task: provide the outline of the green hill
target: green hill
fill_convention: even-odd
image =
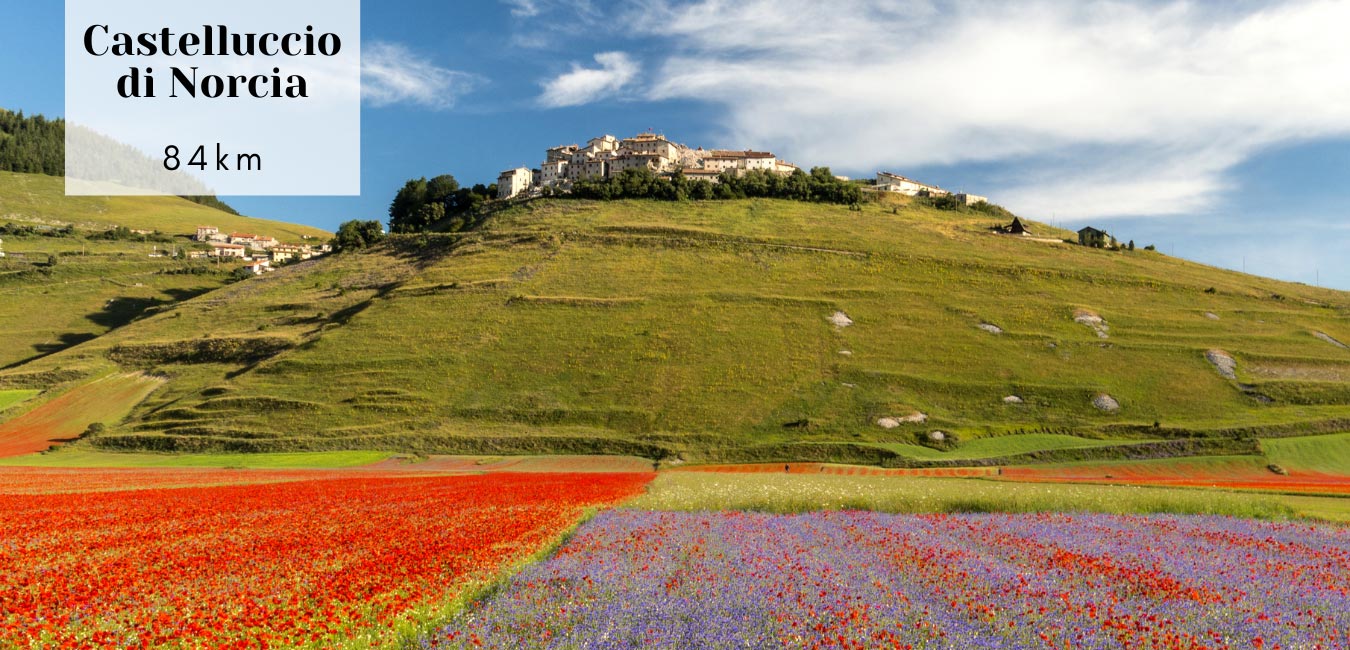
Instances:
[[[1037,239],[990,234],[991,217],[890,200],[848,207],[770,200],[688,202],[539,200],[506,208],[472,234],[400,237],[368,253],[339,255],[229,286],[169,307],[96,339],[0,374],[0,387],[31,388],[60,371],[94,377],[113,370],[149,372],[169,379],[123,422],[89,444],[108,449],[271,451],[360,449],[459,453],[604,452],[699,460],[843,460],[901,465],[1257,452],[1254,439],[1350,430],[1350,352],[1327,339],[1350,341],[1350,295],[1225,271],[1146,251],[1107,251],[1053,242],[1070,234],[1032,223]],[[1236,360],[1233,380],[1220,375],[1210,350]]]
[[[236,215],[176,197],[68,197],[64,195],[64,178],[51,176],[0,172],[0,223],[11,222],[55,226],[72,225],[80,229],[99,230],[120,226],[136,229],[156,230],[169,235],[192,235],[200,225],[216,226],[223,232],[250,232],[274,237],[282,241],[299,243],[307,237],[327,240],[331,234],[319,229],[291,223],[272,221]]]
[[[174,197],[64,197],[61,177],[0,172],[0,225],[33,226],[39,231],[22,237],[0,232],[6,257],[0,258],[0,368],[51,353],[93,338],[156,309],[221,287],[228,277],[231,268],[150,256],[166,249],[186,247],[198,224],[219,226],[222,230],[244,230],[299,243],[304,236],[326,240],[330,235],[318,229],[237,216]],[[98,237],[101,232],[117,226],[163,233],[152,241],[112,241]],[[69,225],[74,230],[62,236],[48,236]]]

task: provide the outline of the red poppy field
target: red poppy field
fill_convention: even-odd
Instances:
[[[175,647],[189,640],[193,647],[237,648],[378,646],[395,643],[421,621],[504,569],[531,556],[574,525],[586,509],[614,504],[640,492],[653,475],[592,473],[406,477],[368,476],[219,487],[65,492],[0,494],[0,648],[106,648]],[[105,485],[128,486],[129,474],[86,469],[81,475],[104,475]]]

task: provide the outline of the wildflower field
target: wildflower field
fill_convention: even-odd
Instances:
[[[513,565],[529,559],[577,523],[587,509],[613,504],[639,493],[651,474],[507,474],[411,478],[378,475],[338,477],[326,472],[301,481],[293,471],[275,483],[230,486],[133,489],[139,479],[155,486],[154,471],[88,470],[70,486],[59,484],[62,474],[8,471],[0,479],[15,491],[0,494],[0,645],[5,648],[292,648],[375,647],[393,644],[414,633],[419,623],[436,618]],[[195,475],[216,481],[229,472],[203,469]],[[48,478],[47,493],[39,493],[35,475]],[[168,481],[181,480],[183,472],[169,472]]]
[[[852,511],[783,515],[737,512],[668,512],[620,509],[594,517],[553,559],[520,572],[498,595],[470,607],[448,627],[423,641],[423,647],[648,648],[1340,648],[1350,646],[1350,528],[1302,523],[1279,523],[1210,516],[1069,514],[897,515]]]

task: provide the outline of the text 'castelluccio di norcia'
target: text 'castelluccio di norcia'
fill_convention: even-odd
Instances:
[[[166,27],[158,31],[133,34],[113,31],[107,24],[94,24],[85,29],[83,41],[85,51],[92,56],[143,57],[164,56],[181,57],[334,57],[342,50],[342,39],[335,33],[315,33],[313,26],[306,26],[303,33],[234,33],[225,25],[203,25],[200,32],[175,33]],[[217,75],[200,71],[198,66],[169,66],[169,97],[240,98],[304,98],[309,97],[306,78],[298,74],[283,75],[280,66],[272,67],[270,73],[251,75]],[[152,67],[131,66],[117,81],[117,92],[122,98],[156,97],[154,71]]]

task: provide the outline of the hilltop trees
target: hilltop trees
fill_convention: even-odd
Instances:
[[[362,221],[358,219],[341,223],[335,238],[335,245],[340,251],[357,250],[373,246],[385,238],[382,224],[376,220]]]
[[[703,180],[689,180],[678,172],[670,178],[663,178],[646,169],[629,169],[607,179],[585,179],[575,183],[572,195],[578,198],[605,200],[632,198],[649,198],[663,200],[726,200],[748,198],[780,198],[794,200],[846,204],[858,203],[862,197],[861,189],[856,185],[836,179],[828,167],[816,167],[809,174],[798,169],[792,174],[785,176],[763,170],[753,170],[740,175],[728,172],[721,175],[716,184]]]
[[[441,175],[430,179],[423,178],[408,180],[393,199],[389,208],[390,230],[395,233],[407,233],[422,232],[439,225],[450,231],[460,230],[471,221],[470,215],[495,195],[495,186],[476,185],[464,189],[452,175]]]

